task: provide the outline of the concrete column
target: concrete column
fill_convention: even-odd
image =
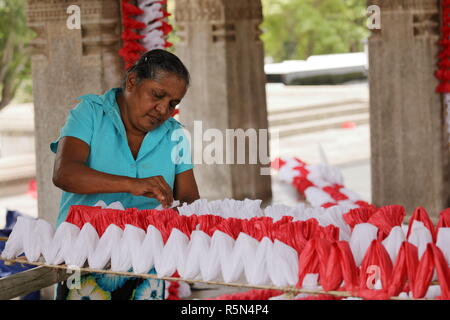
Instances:
[[[437,65],[439,33],[439,12],[438,1],[432,0],[369,0],[368,5],[378,5],[381,9],[381,30],[373,30],[369,43],[370,114],[372,161],[372,198],[375,205],[402,204],[410,215],[416,206],[424,206],[430,214],[436,217],[441,209],[447,207],[449,203],[448,166],[449,154],[444,117],[444,108],[440,95],[434,92],[438,82],[434,75]]]
[[[28,24],[38,35],[32,42],[33,55],[32,60],[33,93],[35,112],[36,162],[37,168],[38,196],[38,211],[39,216],[55,224],[58,213],[61,191],[52,185],[52,176],[54,156],[49,147],[50,142],[57,138],[68,114],[68,110],[74,107],[78,102],[76,98],[81,95],[90,93],[99,94],[114,86],[119,86],[122,68],[121,62],[117,52],[120,47],[120,1],[102,0],[27,0],[28,8],[27,14]],[[69,16],[66,9],[71,5],[76,5],[80,7],[81,29],[68,29],[66,22]]]
[[[180,41],[176,47],[176,53],[189,68],[192,78],[192,84],[180,108],[180,120],[192,134],[194,148],[201,148],[211,144],[212,140],[207,142],[193,136],[194,121],[202,121],[203,131],[209,128],[219,129],[225,135],[225,129],[268,129],[266,103],[263,42],[259,38],[261,33],[259,26],[262,21],[262,8],[260,0],[175,0],[175,18],[177,31]],[[232,197],[236,199],[248,198],[268,200],[271,196],[271,176],[260,174],[261,164],[250,164],[248,155],[257,153],[256,148],[249,148],[247,143],[245,150],[246,156],[246,164],[221,165],[196,164],[195,172],[202,197],[213,199]],[[232,142],[224,143],[224,160],[226,146],[229,150]]]

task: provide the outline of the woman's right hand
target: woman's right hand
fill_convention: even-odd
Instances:
[[[164,208],[170,207],[173,201],[173,195],[172,191],[170,187],[167,183],[162,176],[152,176],[154,177],[142,178],[134,178],[131,180],[129,193],[130,193],[136,196],[143,196],[157,199],[161,203]]]

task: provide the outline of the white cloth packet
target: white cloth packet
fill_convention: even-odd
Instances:
[[[110,261],[113,248],[119,244],[123,234],[123,230],[115,224],[110,224],[100,238],[96,247],[94,251],[89,254],[88,259],[88,263],[90,268],[97,269],[103,269],[107,264]]]
[[[73,249],[75,243],[79,235],[80,231],[79,227],[73,224],[66,222],[62,222],[57,229],[52,240],[49,248],[44,256],[47,264],[51,264],[56,265],[63,263]]]
[[[204,232],[200,230],[194,230],[191,234],[190,241],[188,245],[187,251],[187,255],[184,263],[179,270],[180,277],[187,279],[197,279],[200,275],[200,262],[203,256],[208,253],[210,248],[211,238]]]
[[[351,234],[351,229],[349,225],[345,221],[343,218],[343,214],[351,210],[346,206],[337,205],[339,206],[335,206],[327,208],[324,213],[320,215],[319,222],[322,226],[334,225],[340,229],[339,236],[339,240],[344,241],[349,241]]]
[[[256,250],[253,256],[249,255],[244,256],[244,266],[245,274],[249,284],[256,285],[264,285],[269,283],[269,277],[266,259],[268,252],[272,252],[273,248],[273,243],[269,238],[265,237],[259,242],[254,239],[257,244]]]
[[[94,227],[89,223],[85,223],[79,233],[72,250],[67,254],[65,258],[66,264],[74,266],[83,267],[89,255],[93,253],[95,250],[99,240],[98,234]]]
[[[407,240],[412,244],[413,244],[418,248],[418,252],[419,258],[420,260],[426,249],[427,244],[433,241],[431,233],[425,226],[422,222],[416,220],[414,221],[413,222],[411,232]]]
[[[30,228],[28,232],[24,234],[24,240],[23,238],[25,256],[29,262],[33,262],[38,261],[41,255],[42,254],[49,249],[51,243],[54,235],[54,230],[51,224],[46,221],[42,219],[38,219],[33,221],[33,223],[29,225]]]
[[[149,272],[154,265],[156,260],[158,260],[164,245],[161,232],[152,225],[147,226],[147,231],[140,247],[140,251],[132,251],[132,264],[134,273],[140,273],[145,274]]]
[[[34,219],[22,216],[19,216],[13,228],[2,252],[1,257],[4,259],[13,259],[21,255],[24,251],[24,239],[26,234],[29,233],[32,228],[33,222],[34,224]]]
[[[438,229],[437,237],[437,241],[436,244],[442,252],[446,260],[448,265],[450,265],[450,228],[446,228],[442,227]]]
[[[350,242],[350,246],[357,268],[361,265],[363,259],[370,245],[373,240],[377,239],[378,228],[371,224],[367,223],[362,223],[355,226],[351,235]]]
[[[405,240],[405,235],[401,226],[396,226],[391,229],[391,230],[388,236],[382,241],[382,245],[384,246],[388,253],[393,264],[395,264],[396,259],[399,251],[402,244],[406,239]]]
[[[222,259],[224,256],[224,252],[232,253],[234,242],[229,240],[234,240],[229,236],[222,231],[216,230],[211,238],[211,244],[208,252],[207,252],[201,257],[200,264],[200,269],[203,281],[208,281],[217,280],[221,278],[222,272],[221,268],[223,263]]]
[[[267,259],[267,265],[269,273],[269,277],[273,284],[280,287],[293,286],[298,282],[298,255],[295,249],[278,240],[275,240],[271,252],[269,250],[266,257]]]
[[[119,243],[114,246],[111,252],[111,270],[117,272],[128,272],[132,266],[132,252],[135,251],[135,255],[139,255],[139,250],[145,237],[145,231],[135,226],[126,223],[123,233],[122,237]]]
[[[173,228],[169,237],[166,243],[163,248],[158,260],[156,260],[155,265],[156,270],[159,277],[171,276],[177,271],[178,267],[183,265],[185,261],[189,242],[188,236],[176,228]]]

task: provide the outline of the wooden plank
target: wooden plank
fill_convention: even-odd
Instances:
[[[28,294],[28,293],[45,288],[59,282],[67,279],[71,274],[62,269],[58,269],[41,266],[0,279],[0,300],[7,300]]]

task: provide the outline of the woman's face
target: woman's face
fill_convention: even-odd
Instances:
[[[134,73],[129,75],[126,85],[126,102],[128,106],[128,118],[132,126],[139,131],[146,133],[158,127],[172,115],[176,107],[181,101],[187,90],[185,81],[174,74],[168,73],[161,73],[157,80],[143,79],[138,83]]]

